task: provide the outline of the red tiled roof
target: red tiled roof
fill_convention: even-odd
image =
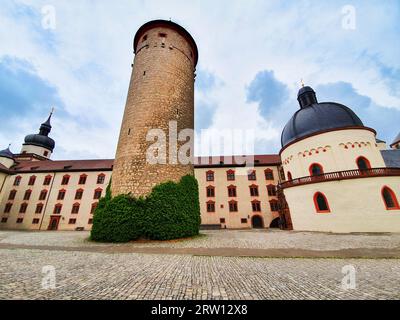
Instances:
[[[113,168],[114,159],[102,159],[100,160],[77,160],[55,161],[50,160],[38,161],[20,161],[16,166],[9,170],[11,173],[38,172],[63,172],[67,171],[71,172],[92,171],[111,171]],[[247,160],[247,164],[254,164],[254,166],[277,165],[281,165],[281,160],[279,155],[256,155],[255,157],[251,156],[238,158],[226,156],[210,157],[196,157],[196,162],[195,167],[199,168],[204,167],[212,167],[229,166],[233,167],[238,166],[244,166],[244,164],[239,161],[242,159]],[[6,167],[0,165],[0,170],[9,171]]]
[[[244,166],[244,160],[248,164],[254,164],[254,166],[279,165],[281,164],[281,159],[279,155],[256,155],[254,156],[242,156],[236,157],[228,156],[206,157],[197,157],[195,167],[199,168],[204,167],[235,166]]]
[[[23,161],[19,162],[17,166],[13,167],[12,171],[17,172],[44,172],[51,171],[49,172],[60,171],[102,171],[100,170],[108,171],[112,170],[114,160],[78,160],[56,161],[47,160],[45,161]]]

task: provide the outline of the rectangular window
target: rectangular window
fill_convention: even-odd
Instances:
[[[253,197],[258,197],[259,195],[258,187],[256,186],[251,186],[250,189],[250,195]]]
[[[97,179],[97,184],[104,184],[105,180],[105,175],[99,175]]]
[[[272,170],[266,170],[265,172],[265,176],[266,180],[274,180],[274,175]]]
[[[21,182],[21,179],[23,179],[19,176],[15,178],[14,182],[14,186],[19,186]]]
[[[28,184],[29,186],[33,186],[34,185],[36,180],[36,176],[31,176],[33,177],[30,177]]]
[[[15,190],[14,190],[10,191],[10,192],[8,200],[14,200],[16,196],[17,191]]]
[[[227,180],[230,181],[234,181],[235,179],[235,172],[231,170],[232,171],[228,171],[227,174]]]
[[[26,213],[28,205],[29,204],[24,203],[22,204],[21,204],[19,213],[24,213],[22,214]]]
[[[269,197],[270,196],[276,196],[277,194],[276,187],[272,185],[271,185],[267,187]]]
[[[12,209],[12,205],[14,204],[11,203],[7,203],[5,207],[4,213],[10,213],[11,209]]]
[[[215,203],[210,203],[212,202],[208,203],[207,204],[207,212],[212,213],[216,212],[215,211]]]
[[[246,219],[241,219],[241,223],[243,224],[247,224],[248,222],[248,220]]]
[[[261,206],[260,202],[252,202],[252,208],[253,212],[261,212]]]
[[[91,224],[89,225],[93,224],[93,219],[92,218],[88,220],[88,224]]]
[[[229,205],[229,211],[232,212],[238,212],[238,206],[237,202],[230,202]]]
[[[68,185],[69,184],[70,176],[64,176],[61,183],[63,185]]]
[[[99,199],[101,198],[102,194],[102,190],[96,190],[94,193],[94,199],[98,200]]]
[[[256,179],[256,171],[252,170],[254,171],[249,172],[248,176],[248,180],[251,181],[255,181]]]
[[[215,197],[215,189],[212,187],[208,187],[207,190],[207,197]]]
[[[35,214],[41,214],[43,210],[43,206],[44,208],[43,204],[37,204],[35,212]]]
[[[58,194],[57,200],[64,200],[66,193],[66,191],[62,190],[60,190]]]
[[[36,218],[32,220],[32,224],[39,224],[40,221],[41,220]]]
[[[80,205],[78,204],[74,204],[76,205],[73,205],[71,212],[73,214],[77,214],[79,213]]]
[[[271,211],[275,212],[279,211],[279,207],[278,202],[273,201],[269,203],[271,204],[270,205]]]
[[[18,224],[24,223],[23,222],[24,219],[22,218],[18,218],[16,222]]]
[[[27,190],[24,195],[24,196],[23,200],[28,201],[30,200],[31,195],[32,191],[31,190]]]
[[[225,224],[226,222],[225,218],[221,218],[220,221],[221,224]]]
[[[206,173],[206,180],[209,182],[214,181],[214,172],[210,171]]]
[[[69,219],[69,224],[71,225],[76,224],[76,219]]]
[[[1,219],[1,223],[7,223],[8,219],[8,218],[5,217]]]
[[[81,177],[80,175],[79,181],[79,185],[85,185],[87,180],[87,176],[83,175]]]
[[[46,199],[47,195],[47,190],[42,190],[44,191],[41,191],[39,198],[40,201],[44,201]]]
[[[62,210],[62,205],[56,205],[53,212],[55,213],[53,214],[60,214]]]
[[[81,200],[83,196],[83,190],[77,190],[75,196],[75,200]]]
[[[237,197],[236,187],[229,187],[228,190],[228,196],[231,197]]]
[[[43,184],[44,185],[48,186],[49,185],[50,185],[52,177],[50,176],[46,176],[48,177],[45,177]]]

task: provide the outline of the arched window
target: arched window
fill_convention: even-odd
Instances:
[[[323,193],[319,192],[317,192],[314,196],[314,202],[317,213],[329,213],[331,212],[329,206],[327,199]]]
[[[371,169],[371,166],[369,160],[364,157],[359,157],[356,161],[357,165],[359,170],[366,170]]]
[[[382,190],[382,196],[387,210],[396,210],[400,209],[399,204],[396,197],[395,193],[388,187],[384,187]]]
[[[315,163],[311,165],[309,169],[310,175],[310,176],[314,176],[324,174],[323,167],[319,164]]]
[[[288,181],[294,180],[292,178],[292,175],[290,171],[288,171],[287,175]]]

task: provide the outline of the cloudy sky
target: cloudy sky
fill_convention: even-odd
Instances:
[[[196,130],[255,129],[257,133],[255,153],[278,153],[280,146],[280,134],[285,124],[299,107],[296,99],[301,79],[316,90],[319,101],[336,101],[347,105],[355,111],[366,125],[377,129],[379,138],[391,142],[400,130],[400,2],[396,0],[327,1],[271,0],[191,0],[117,0],[113,1],[91,0],[2,0],[0,10],[0,148],[12,143],[12,152],[19,152],[24,135],[37,132],[39,126],[46,118],[52,106],[56,108],[51,136],[57,141],[54,159],[108,158],[114,157],[126,97],[133,58],[132,41],[136,30],[145,22],[155,19],[171,19],[185,27],[196,40],[200,53],[196,85]],[[55,12],[55,26],[51,18]]]

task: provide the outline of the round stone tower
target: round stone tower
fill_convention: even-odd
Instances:
[[[113,171],[112,186],[113,197],[120,194],[130,194],[137,197],[149,194],[154,186],[167,181],[179,181],[182,176],[194,173],[192,163],[188,164],[179,163],[175,156],[178,148],[187,142],[177,142],[176,138],[170,139],[170,127],[177,128],[178,133],[185,129],[194,129],[194,89],[195,71],[198,59],[198,51],[196,43],[190,34],[182,27],[170,21],[156,20],[144,24],[138,31],[134,39],[134,50],[135,56],[127,100],[125,108]],[[166,139],[166,163],[151,164],[147,160],[147,149],[156,142],[163,142],[156,138],[148,139],[149,130],[155,130],[164,131]]]

